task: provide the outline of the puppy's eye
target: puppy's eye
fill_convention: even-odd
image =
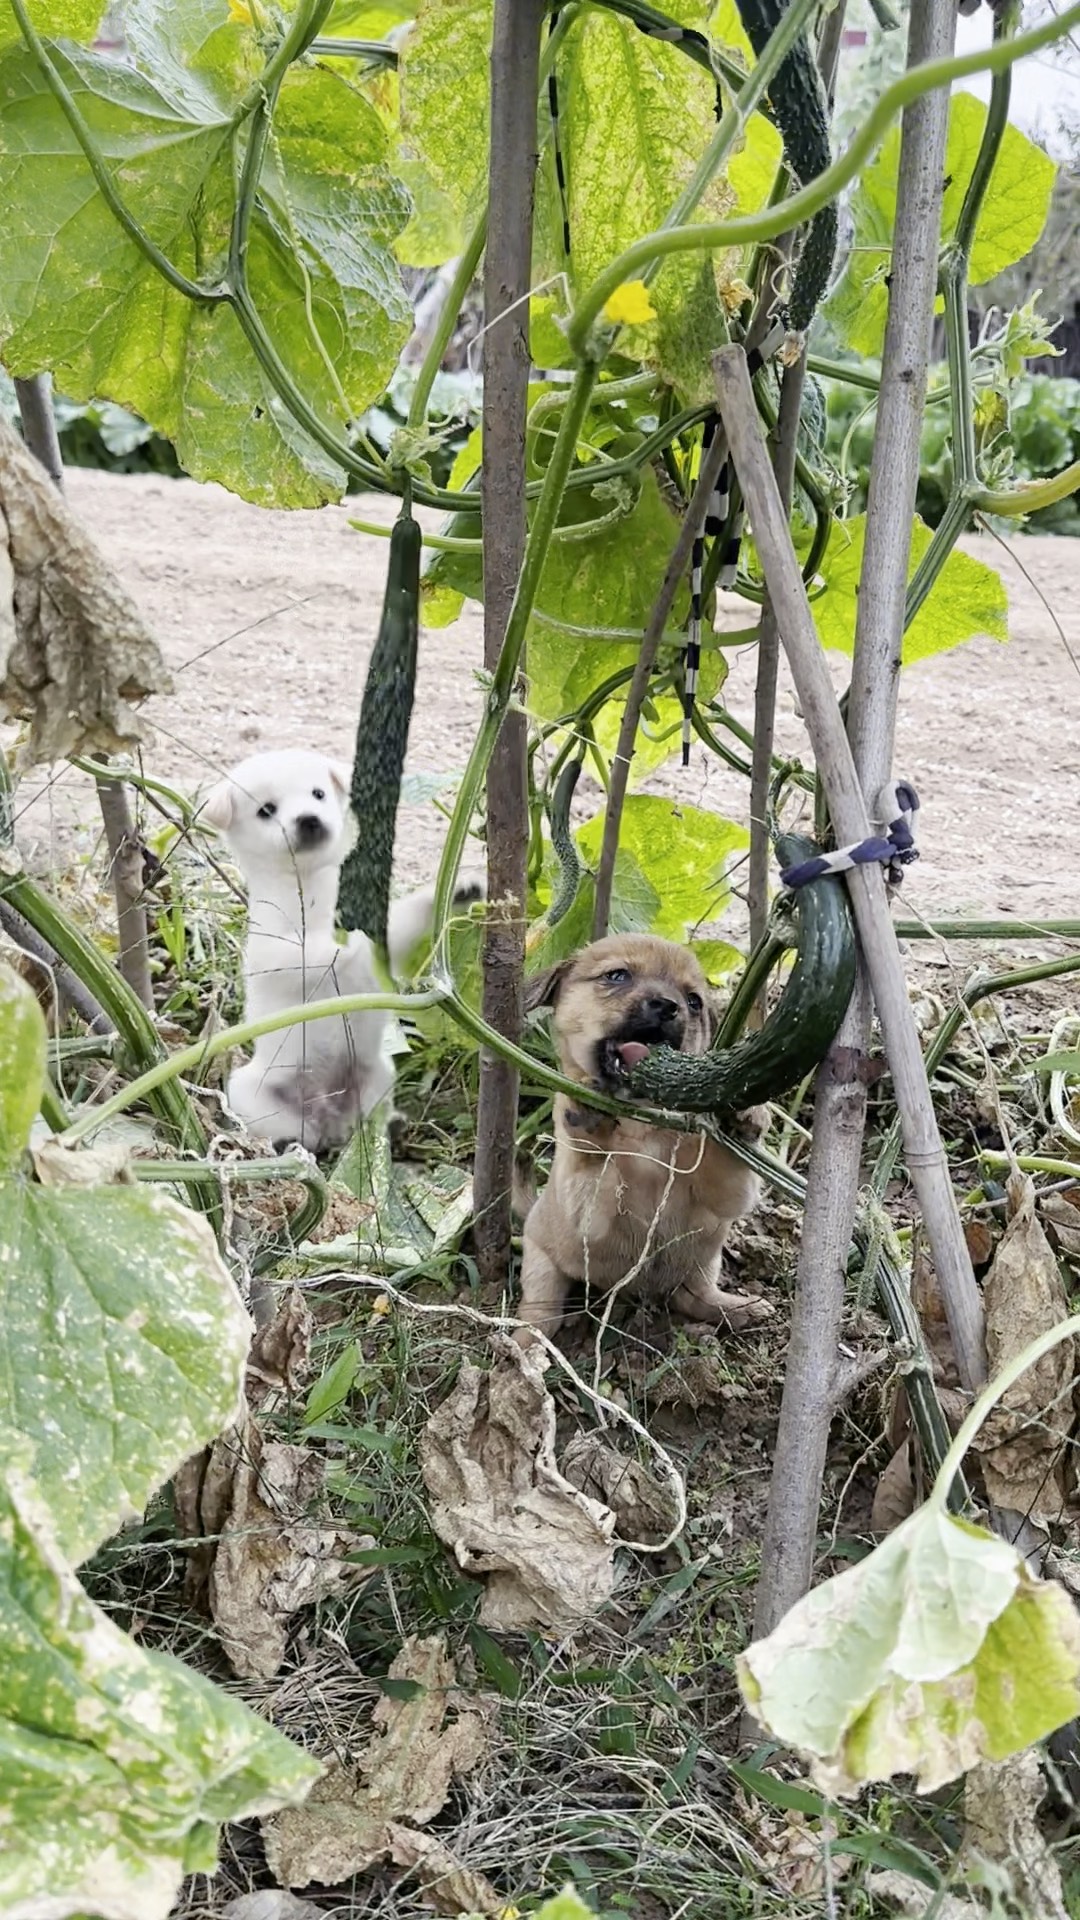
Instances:
[[[268,820],[274,817],[277,811],[276,803],[268,801],[258,808],[257,813],[257,818]]]
[[[312,790],[312,797],[316,800],[321,802],[325,800],[325,790],[317,788]]]
[[[687,1006],[690,1012],[695,1013],[701,1012],[703,1007],[703,999],[697,992],[688,992],[686,996]]]
[[[630,971],[624,967],[615,967],[605,971],[603,977],[605,981],[614,985],[626,984],[630,979]]]

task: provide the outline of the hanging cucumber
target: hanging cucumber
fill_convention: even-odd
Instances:
[[[800,185],[805,187],[831,164],[828,109],[823,83],[809,39],[803,34],[785,58],[769,86],[769,97],[783,141],[785,156]],[[827,288],[837,247],[838,221],[836,202],[831,202],[814,217],[803,244],[787,304],[789,326],[797,333],[805,332]],[[737,0],[740,18],[757,58],[786,12],[786,0]]]
[[[356,844],[347,855],[340,874],[337,907],[339,923],[347,930],[361,930],[385,951],[396,818],[414,699],[418,649],[421,531],[405,502],[392,531],[387,581],[379,630],[369,665],[358,726],[350,792],[351,806],[360,830]]]
[[[559,863],[559,883],[546,917],[546,923],[549,930],[564,918],[575,902],[584,867],[570,828],[570,810],[573,796],[582,768],[582,758],[574,758],[566,763],[557,782],[549,807],[549,822],[552,844]]]
[[[759,1031],[748,1035],[727,1050],[692,1057],[667,1048],[654,1048],[630,1073],[633,1094],[674,1111],[732,1113],[782,1095],[802,1080],[824,1058],[848,1007],[855,980],[856,946],[846,887],[832,875],[800,888],[791,898],[797,921],[796,960],[777,1005]],[[812,857],[819,849],[800,836],[786,835],[778,841],[777,852],[782,868]]]

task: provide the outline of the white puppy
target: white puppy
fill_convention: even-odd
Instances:
[[[244,969],[246,1018],[259,1019],[292,1005],[377,990],[369,940],[354,932],[342,946],[334,938],[338,875],[352,832],[347,808],[350,768],[314,752],[283,749],[249,757],[208,794],[199,819],[219,829],[249,889],[249,922]],[[252,1132],[279,1145],[298,1142],[315,1153],[341,1144],[394,1084],[390,1017],[379,1010],[298,1024],[260,1037],[250,1060],[231,1074],[226,1091],[230,1107]],[[389,957],[395,975],[431,925],[434,894],[429,887],[392,904],[389,919]],[[455,897],[460,903],[481,896],[476,882],[463,886]]]

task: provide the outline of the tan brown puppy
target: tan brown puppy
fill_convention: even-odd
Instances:
[[[738,1330],[770,1317],[772,1309],[762,1300],[721,1291],[721,1253],[733,1222],[754,1209],[760,1185],[753,1173],[705,1134],[680,1134],[627,1119],[617,1120],[559,1095],[554,1103],[555,1154],[548,1184],[525,1215],[520,1319],[550,1335],[559,1325],[571,1282],[583,1282],[595,1294],[626,1284],[634,1293],[667,1299],[673,1309],[695,1320]],[[656,1043],[694,1055],[707,1051],[712,1027],[708,984],[692,952],[657,937],[609,936],[526,983],[526,1006],[554,1006],[553,1028],[563,1073],[585,1086],[625,1095],[629,1070]],[[743,1117],[753,1139],[760,1138],[767,1117],[761,1108]]]

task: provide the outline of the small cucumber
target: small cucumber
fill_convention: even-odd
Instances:
[[[337,908],[339,923],[347,930],[362,930],[381,950],[386,948],[392,862],[397,811],[414,699],[418,651],[421,529],[404,505],[392,531],[387,581],[379,630],[369,664],[358,727],[349,798],[359,831],[356,843],[345,858],[340,875]]]
[[[777,1004],[760,1031],[747,1035],[727,1050],[693,1057],[667,1048],[655,1048],[630,1074],[634,1095],[675,1111],[734,1113],[781,1095],[800,1082],[825,1056],[847,1009],[855,981],[856,946],[846,887],[836,876],[826,876],[798,890],[792,897],[797,923],[797,958]],[[776,848],[782,869],[812,857],[819,849],[798,835],[781,836]]]
[[[582,758],[574,758],[566,763],[561,773],[549,806],[549,822],[552,844],[559,863],[559,885],[551,903],[547,917],[547,928],[553,927],[566,916],[575,902],[583,870],[583,864],[570,830],[570,810],[574,792],[582,769]]]
[[[803,34],[785,58],[769,86],[769,97],[782,138],[786,157],[800,185],[805,186],[831,164],[828,109],[822,79],[808,37]],[[836,203],[831,201],[813,220],[802,247],[788,301],[788,322],[794,332],[805,332],[827,288],[837,247],[838,221]],[[740,17],[756,56],[760,56],[786,10],[786,0],[737,0]]]

